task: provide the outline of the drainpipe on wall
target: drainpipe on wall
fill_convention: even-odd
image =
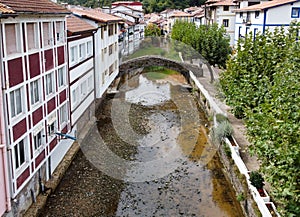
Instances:
[[[2,117],[0,120],[0,154],[4,155],[3,156],[3,166],[5,187],[6,203],[6,211],[10,211],[11,209],[11,205],[10,190],[8,174],[8,163],[7,156],[6,141],[4,125],[4,120]],[[1,82],[2,78],[0,74],[0,115],[5,118],[4,113],[3,107],[2,84],[1,86],[2,80]],[[0,67],[0,71],[2,75],[2,56],[0,52],[0,61],[1,59]],[[2,30],[0,30],[0,41],[2,41]],[[2,43],[0,43],[0,49],[2,52]]]

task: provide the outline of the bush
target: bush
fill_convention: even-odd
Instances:
[[[264,185],[264,180],[261,174],[256,171],[252,171],[250,174],[250,179],[249,179],[252,185],[258,189],[262,189]]]

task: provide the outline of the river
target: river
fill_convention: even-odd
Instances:
[[[123,216],[134,217],[159,216],[174,217],[178,216],[221,217],[239,217],[243,216],[241,209],[232,187],[223,174],[223,168],[215,147],[208,142],[209,122],[195,100],[191,89],[182,76],[176,73],[161,73],[152,71],[128,79],[121,87],[118,93],[108,94],[102,103],[100,111],[97,115],[97,124],[85,144],[81,144],[81,149],[65,175],[57,189],[49,198],[42,216]]]

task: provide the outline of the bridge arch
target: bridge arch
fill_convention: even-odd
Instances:
[[[161,56],[153,55],[146,55],[148,56],[143,56],[124,61],[119,66],[119,73],[117,77],[121,77],[124,75],[129,74],[132,76],[139,73],[137,70],[138,69],[151,66],[162,66],[176,71],[180,73],[185,77],[188,82],[190,82],[190,71],[192,71],[196,77],[202,77],[203,75],[203,71],[202,67],[199,66],[201,65],[196,65],[184,62],[181,62],[174,60],[169,59]]]

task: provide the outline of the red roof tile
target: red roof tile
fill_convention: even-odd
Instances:
[[[252,11],[258,11],[273,7],[280,6],[286,4],[296,2],[300,0],[273,0],[275,1],[262,2],[264,3],[253,5],[248,7],[242,8],[235,10],[235,12]]]
[[[191,17],[192,15],[188,13],[181,11],[174,11],[172,15],[169,16],[172,17]]]
[[[97,29],[97,27],[95,27],[81,19],[73,15],[68,15],[67,18],[67,31],[73,34],[74,33],[80,33],[85,32],[92,31]]]
[[[69,13],[68,10],[61,6],[49,0],[0,0],[0,4],[1,3],[9,7],[14,11],[18,13],[32,13],[61,14],[65,14]]]
[[[75,14],[80,16],[83,17],[94,20],[100,22],[117,22],[122,21],[122,19],[118,17],[108,14],[102,12],[98,10],[92,9],[74,8],[69,9]]]
[[[232,0],[217,0],[219,1],[213,1],[215,2],[209,1],[205,2],[208,3],[208,7],[215,6],[231,6],[238,5]]]

